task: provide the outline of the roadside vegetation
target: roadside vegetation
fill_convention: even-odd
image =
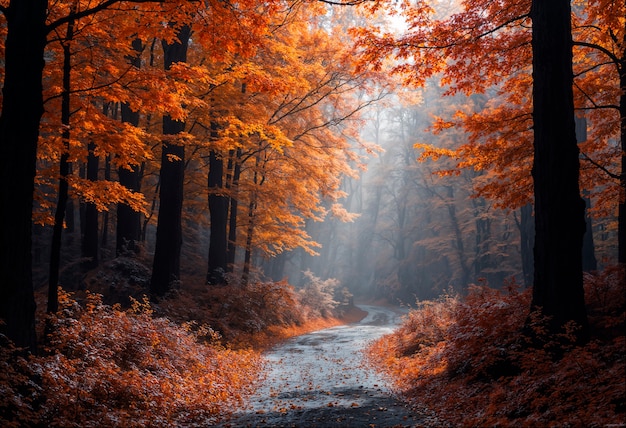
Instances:
[[[0,346],[0,423],[3,427],[36,426],[59,427],[120,426],[129,427],[210,426],[235,411],[253,391],[263,376],[262,350],[290,336],[342,323],[341,316],[355,317],[359,311],[335,299],[335,285],[311,275],[304,288],[297,290],[286,283],[252,281],[248,284],[208,288],[203,284],[188,286],[155,303],[140,295],[141,287],[128,282],[116,285],[133,295],[123,304],[105,304],[112,296],[84,291],[68,292],[60,290],[60,310],[39,329],[47,329],[46,345],[38,355],[27,355],[9,343]],[[116,276],[113,269],[94,273],[105,282],[92,281],[92,288],[106,293]],[[317,292],[325,307],[306,305],[306,299]],[[140,266],[131,266],[129,261],[122,268],[142,272]],[[141,276],[135,276],[134,282],[141,283]]]
[[[370,362],[393,378],[397,390],[417,405],[424,406],[454,426],[623,426],[626,422],[626,347],[625,300],[626,296],[624,271],[614,267],[598,274],[585,274],[585,293],[592,336],[585,344],[576,344],[576,325],[569,325],[556,337],[548,334],[543,319],[536,314],[528,314],[531,290],[522,290],[513,282],[504,290],[496,290],[483,284],[472,287],[467,297],[448,295],[436,300],[420,302],[408,315],[399,329],[373,343],[369,350]],[[532,332],[524,332],[525,321],[530,315]]]

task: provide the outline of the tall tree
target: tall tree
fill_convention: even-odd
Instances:
[[[166,138],[163,142],[162,147],[160,179],[160,202],[157,227],[156,243],[150,289],[152,296],[156,298],[165,295],[180,278],[180,253],[182,242],[182,227],[181,223],[183,196],[184,164],[184,143],[178,135],[184,131],[185,125],[183,118],[166,115],[163,119],[163,133]],[[162,42],[164,57],[164,68],[169,71],[175,63],[183,63],[187,61],[187,53],[191,28],[188,24],[179,25],[175,40]]]
[[[43,113],[42,78],[47,30],[46,26],[47,0],[11,0],[8,6],[0,7],[7,21],[7,35],[5,47],[5,67],[2,108],[0,116],[0,222],[0,317],[4,322],[0,327],[0,331],[19,346],[34,348],[36,344],[35,323],[35,303],[33,294],[31,249],[33,196],[39,123]]]
[[[570,321],[574,321],[583,327],[583,338],[587,324],[582,275],[582,246],[585,229],[585,205],[579,191],[579,151],[576,140],[574,116],[573,91],[571,12],[569,0],[533,0],[531,10],[532,27],[534,156],[533,170],[535,202],[535,223],[534,280],[532,306],[550,318],[550,325],[555,332]]]
[[[117,207],[116,250],[117,256],[127,253],[136,251],[136,247],[141,238],[141,213],[135,210],[126,203],[119,203]],[[119,183],[134,192],[139,192],[141,187],[141,169],[139,164],[132,164],[118,169]],[[140,114],[136,107],[132,106],[127,102],[121,104],[121,120],[135,127],[139,126],[139,122]],[[143,49],[143,45],[141,39],[137,38],[131,42],[135,55],[128,58],[131,65],[137,69],[141,69],[141,53]]]
[[[58,307],[58,287],[60,266],[61,244],[61,240],[64,220],[68,199],[68,176],[70,172],[71,164],[69,161],[70,141],[70,112],[71,76],[71,50],[70,45],[73,38],[74,28],[74,22],[70,21],[67,28],[66,35],[63,45],[63,72],[62,83],[63,88],[61,96],[62,100],[61,115],[61,122],[63,126],[62,137],[64,141],[64,150],[60,159],[60,172],[58,198],[53,229],[53,233],[50,257],[48,285],[48,299],[46,313],[51,314],[57,313]]]

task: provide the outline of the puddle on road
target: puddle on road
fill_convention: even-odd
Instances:
[[[369,342],[392,331],[401,321],[401,314],[391,309],[381,307],[360,305],[368,314],[360,323],[326,329],[290,339],[266,354],[268,368],[267,379],[251,399],[248,408],[234,416],[224,427],[259,427],[280,426],[289,427],[374,426],[379,427],[414,426],[419,419],[402,403],[394,397],[385,380],[380,375],[364,365],[364,350]]]

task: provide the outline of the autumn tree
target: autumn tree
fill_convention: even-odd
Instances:
[[[183,117],[170,114],[163,118],[163,129],[164,139],[162,148],[160,178],[160,201],[155,250],[150,288],[151,294],[156,298],[163,296],[180,280],[180,251],[182,243],[182,229],[181,221],[183,198],[183,189],[185,150],[184,143],[180,138],[180,134],[185,130],[185,122]],[[171,41],[163,40],[164,66],[166,70],[170,70],[174,64],[186,62],[188,45],[191,32],[191,26],[187,24],[171,24],[177,27],[175,38]]]
[[[549,317],[552,330],[556,332],[569,321],[574,321],[585,330],[587,325],[582,276],[582,242],[585,230],[585,205],[580,195],[579,184],[579,152],[575,133],[573,91],[571,16],[570,4],[568,0],[554,1],[534,0],[531,7],[533,60],[533,106],[534,158],[533,169],[535,204],[535,221],[534,278],[532,307]],[[583,329],[581,337],[587,334]]]
[[[421,84],[426,77],[439,73],[450,94],[485,92],[491,88],[493,97],[484,110],[473,114],[461,114],[451,121],[437,120],[434,125],[441,129],[456,124],[464,127],[469,133],[469,143],[448,154],[459,159],[458,166],[486,170],[491,177],[477,188],[479,194],[493,198],[502,206],[517,207],[525,205],[532,194],[530,170],[533,162],[531,92],[533,82],[531,64],[530,2],[512,2],[507,8],[481,2],[461,2],[462,12],[454,13],[420,3],[408,7],[403,14],[407,19],[409,30],[399,38],[389,34],[374,36],[371,31],[362,30],[366,58],[376,61],[376,51],[395,48],[398,59],[413,57],[412,63],[402,61],[395,71],[406,74],[408,83]],[[622,38],[623,24],[618,22],[623,13],[623,5],[591,1],[585,2],[584,12],[578,6],[574,8],[575,25],[569,33],[574,35],[574,100],[576,108],[584,108],[590,118],[590,138],[581,145],[583,162],[596,168],[581,168],[581,183],[594,192],[595,212],[602,212],[604,203],[608,213],[618,202],[620,173],[612,173],[623,152],[613,149],[612,137],[620,135],[620,122],[615,113],[621,91],[619,58],[623,56]],[[432,154],[442,156],[443,152],[435,150]],[[368,50],[366,46],[377,47]]]
[[[140,240],[141,236],[141,213],[135,210],[127,204],[119,203],[117,209],[116,246],[116,254],[120,255],[135,251]],[[119,183],[134,192],[139,192],[141,188],[141,165],[136,163],[118,169]],[[137,107],[128,102],[121,103],[121,120],[135,127],[139,127],[140,113]],[[140,69],[142,61],[141,57],[141,53],[145,46],[143,44],[141,39],[135,38],[132,42],[132,47],[136,54],[129,56],[128,60],[133,67]]]
[[[36,343],[35,326],[35,306],[32,281],[31,249],[33,197],[39,122],[43,113],[42,76],[44,65],[44,51],[48,30],[46,26],[47,0],[30,1],[11,1],[8,6],[2,5],[0,9],[6,19],[7,31],[4,63],[5,67],[2,106],[0,117],[0,202],[2,206],[0,223],[0,317],[4,322],[0,330],[17,345],[34,349]]]
[[[56,4],[54,9],[48,9],[48,2],[44,0],[22,1],[11,1],[0,4],[0,10],[6,20],[6,38],[4,56],[4,75],[2,109],[0,117],[0,132],[2,183],[0,187],[0,197],[3,207],[13,206],[12,210],[3,210],[0,229],[0,277],[1,291],[0,318],[4,320],[2,331],[19,346],[33,348],[35,343],[31,248],[33,195],[37,160],[37,145],[41,118],[43,114],[43,87],[44,53],[49,34],[72,20],[94,15],[114,6],[123,4],[118,0],[107,0],[93,4],[88,4],[72,13],[63,2]]]

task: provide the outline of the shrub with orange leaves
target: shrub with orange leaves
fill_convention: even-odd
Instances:
[[[482,286],[474,286],[465,300],[449,295],[435,302],[422,303],[406,317],[403,325],[393,333],[380,339],[370,347],[370,361],[391,377],[400,393],[435,412],[439,418],[457,426],[606,426],[610,424],[625,425],[626,418],[626,348],[623,268],[611,268],[601,273],[586,277],[586,291],[590,319],[597,334],[584,346],[577,345],[567,328],[559,337],[544,341],[544,347],[528,346],[523,331],[529,314],[530,290],[520,292],[512,283],[505,292]],[[540,329],[542,324],[535,314],[530,314],[530,327]]]
[[[0,426],[7,428],[35,425],[40,418],[40,412],[36,405],[40,394],[40,387],[33,381],[36,377],[29,364],[28,359],[23,352],[7,340],[5,336],[0,335]]]
[[[67,294],[62,293],[62,309],[54,321],[55,328],[50,340],[48,355],[34,360],[35,370],[41,378],[44,414],[42,421],[46,426],[167,426],[210,425],[233,410],[252,389],[261,371],[259,355],[251,351],[232,351],[211,343],[200,343],[199,335],[215,337],[210,329],[193,329],[177,325],[165,318],[154,318],[149,302],[134,301],[130,310],[121,310],[119,306],[109,306],[102,304],[100,295],[88,294],[84,308],[71,300]]]

